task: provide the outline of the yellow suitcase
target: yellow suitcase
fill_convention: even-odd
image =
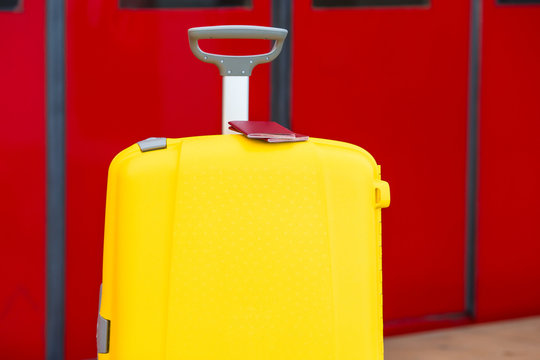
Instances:
[[[330,360],[383,360],[381,253],[381,208],[389,206],[389,186],[380,177],[380,168],[366,150],[347,143],[312,138],[305,142],[272,144],[238,135],[216,135],[177,139],[152,138],[131,146],[117,155],[110,166],[108,183],[102,289],[98,322],[98,359],[103,360],[165,359],[206,360]],[[258,37],[256,30],[271,38],[277,29],[233,26],[195,29],[195,37]]]

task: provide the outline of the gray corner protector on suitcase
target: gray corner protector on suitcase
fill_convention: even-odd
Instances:
[[[100,313],[101,303],[101,298],[102,284],[100,287],[99,306],[98,310],[97,329],[96,337],[97,343],[97,352],[103,354],[109,352],[110,325],[110,321],[102,317]]]
[[[166,138],[162,137],[151,137],[149,138],[144,140],[137,143],[142,153],[143,152],[151,151],[153,150],[164,149],[167,147],[167,143]]]

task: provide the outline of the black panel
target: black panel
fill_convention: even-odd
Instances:
[[[270,116],[271,120],[276,122],[288,128],[291,128],[291,73],[292,51],[292,11],[293,5],[291,0],[272,0],[272,26],[286,29],[289,31],[280,55],[271,64],[271,99]]]
[[[252,2],[251,0],[120,0],[120,7],[123,8],[196,8],[219,7],[250,7]]]
[[[16,8],[17,8],[19,1],[17,0],[0,0],[0,10],[13,10]]]
[[[503,4],[540,4],[540,0],[498,0],[498,3]]]
[[[428,0],[313,0],[313,5],[316,7],[368,7],[391,6],[408,6],[429,5],[430,1]]]

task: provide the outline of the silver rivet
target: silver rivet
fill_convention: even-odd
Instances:
[[[253,63],[253,60],[250,60],[250,63]]]
[[[225,60],[220,60],[220,63],[223,63],[224,61]]]
[[[231,72],[231,70],[228,70],[227,73],[230,74]]]
[[[206,56],[204,56],[205,61],[207,59],[209,58]]]
[[[242,74],[246,73],[244,72],[246,71],[242,70]]]
[[[266,60],[269,60],[269,57],[266,57]]]

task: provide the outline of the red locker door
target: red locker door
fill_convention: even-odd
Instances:
[[[382,166],[383,178],[389,182],[392,190],[392,206],[383,213],[383,272],[385,329],[390,333],[416,328],[432,321],[459,316],[464,310],[464,266],[467,105],[467,85],[469,22],[469,0],[440,1],[316,0],[302,0],[294,2],[293,38],[293,87],[292,126],[296,132],[350,142],[368,150]],[[381,6],[399,4],[407,6]]]
[[[82,359],[94,357],[96,352],[95,333],[99,286],[101,279],[102,249],[107,169],[114,155],[131,144],[151,136],[179,137],[220,133],[221,126],[221,81],[217,67],[197,60],[189,50],[187,32],[189,27],[228,24],[270,25],[270,0],[237,1],[192,1],[188,0],[166,1],[170,5],[176,3],[176,8],[147,8],[164,2],[156,1],[102,0],[67,0],[67,227],[67,296],[66,353],[68,359]],[[251,118],[268,120],[269,76],[269,65],[261,65],[254,70],[251,82]],[[217,52],[226,53],[232,44],[225,42],[206,44],[201,45]],[[186,7],[194,4],[208,7],[192,8]],[[257,43],[250,50],[257,51]],[[263,52],[268,46],[265,41]]]
[[[540,245],[539,209],[540,189],[540,148],[538,140],[540,128],[540,1],[527,5],[515,0],[484,0],[483,41],[481,84],[479,202],[478,281],[478,315],[481,320],[488,320],[536,314],[540,314],[540,267],[539,263]]]
[[[0,209],[1,231],[0,271],[3,275],[0,293],[0,357],[7,359],[38,359],[44,357],[45,272],[45,105],[44,90],[45,86],[44,49],[45,34],[43,1],[25,0],[23,5],[21,1],[0,1],[0,152],[2,156],[0,163],[0,185],[1,205]]]

